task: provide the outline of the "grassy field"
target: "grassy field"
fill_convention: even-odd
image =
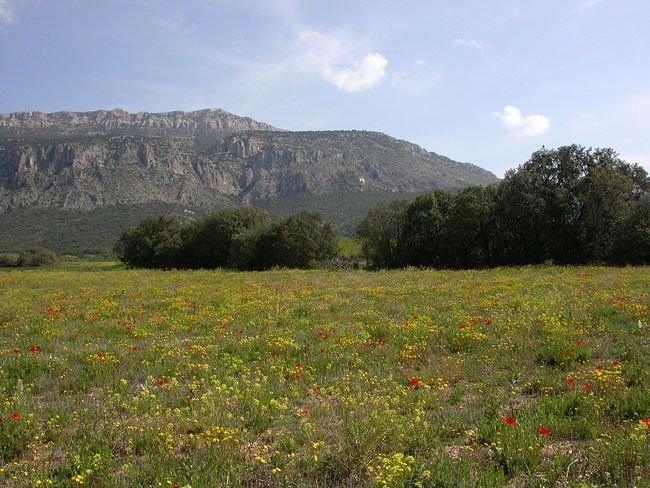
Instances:
[[[275,271],[262,273],[126,271],[111,263],[73,263],[49,270],[0,270],[0,486],[180,487],[473,486],[650,486],[650,268],[533,267],[461,272],[418,271],[362,272]]]

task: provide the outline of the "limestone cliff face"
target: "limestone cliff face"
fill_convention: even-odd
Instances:
[[[439,188],[455,190],[471,185],[488,184],[497,181],[494,175],[474,165],[459,163],[380,133],[357,131],[303,132],[278,131],[267,125],[218,110],[156,114],[132,114],[119,110],[83,113],[65,112],[50,114],[24,112],[0,116],[0,211],[33,206],[75,210],[87,210],[106,206],[160,202],[208,208],[230,203],[252,203],[280,197],[369,192],[421,192]],[[197,133],[205,136],[200,146],[196,144]]]
[[[240,117],[219,109],[208,109],[191,112],[178,111],[162,113],[150,113],[142,112],[131,114],[121,109],[87,112],[59,112],[47,114],[39,112],[18,112],[10,114],[0,114],[0,135],[9,136],[28,136],[32,135],[45,136],[97,135],[122,134],[156,135],[177,139],[185,139],[201,135],[219,135],[248,130],[259,130],[272,131],[277,129],[268,124],[258,122],[246,117]]]

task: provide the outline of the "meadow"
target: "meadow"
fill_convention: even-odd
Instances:
[[[650,486],[650,268],[570,267],[541,266],[477,271],[274,271],[262,272],[128,270],[109,263],[68,263],[51,269],[0,269],[0,485],[8,487],[272,487],[385,486],[390,487],[523,486]]]

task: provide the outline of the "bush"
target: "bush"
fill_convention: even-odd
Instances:
[[[34,247],[25,250],[21,252],[16,262],[17,266],[26,267],[37,267],[50,265],[56,263],[59,258],[55,252],[44,248]]]
[[[4,255],[0,255],[0,267],[14,267],[18,266],[18,260],[16,256],[3,254]]]

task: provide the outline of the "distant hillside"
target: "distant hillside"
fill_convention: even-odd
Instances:
[[[199,211],[245,203],[280,211],[323,208],[334,218],[339,229],[349,233],[373,202],[396,195],[412,195],[440,188],[455,191],[470,185],[484,185],[498,181],[494,175],[472,164],[460,163],[380,133],[360,131],[295,132],[281,131],[265,124],[217,110],[155,114],[132,114],[119,110],[83,113],[63,112],[52,114],[25,112],[0,116],[0,212],[12,212],[13,217],[0,217],[0,225],[11,234],[24,232],[9,225],[21,214],[35,216],[36,209],[48,209],[44,214],[55,212],[79,212],[88,216],[104,209],[105,227],[118,230],[125,214],[139,215],[143,209],[185,208]],[[0,238],[0,251],[14,250],[14,245]],[[30,239],[9,239],[20,244]]]

